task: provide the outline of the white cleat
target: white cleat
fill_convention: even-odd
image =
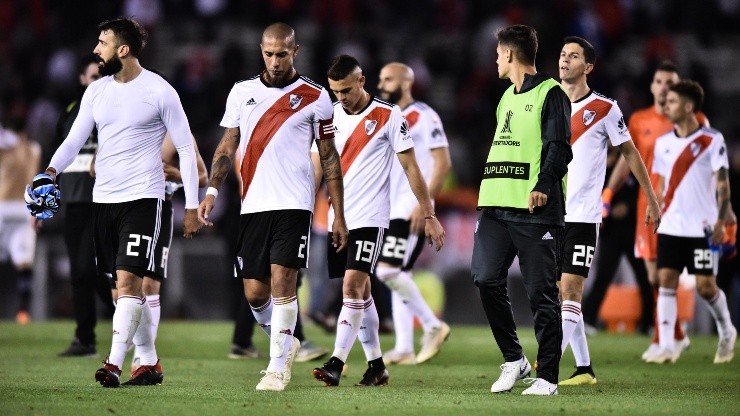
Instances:
[[[659,353],[660,351],[660,347],[658,343],[651,343],[647,349],[648,350],[645,350],[641,356],[642,361],[646,361],[648,357],[653,356]]]
[[[283,391],[285,387],[285,384],[283,380],[283,373],[263,371],[262,372],[264,375],[256,387],[256,391]]]
[[[498,379],[491,385],[491,392],[495,393],[510,392],[517,380],[523,379],[531,374],[531,366],[526,357],[522,357],[521,359],[513,362],[506,362],[500,366],[502,371]]]
[[[675,363],[680,355],[680,348],[673,351],[667,348],[660,348],[652,354],[648,355],[645,360],[646,363],[662,364],[671,363]]]
[[[282,381],[285,387],[290,383],[292,376],[292,366],[296,356],[301,347],[301,343],[297,338],[293,337],[293,341],[288,353],[286,360],[284,371],[282,373]]]
[[[729,363],[734,357],[734,350],[737,337],[737,332],[736,328],[732,327],[731,328],[730,336],[719,340],[717,351],[714,360],[715,364]]]
[[[383,360],[385,364],[410,365],[416,365],[416,356],[413,351],[409,352],[400,352],[395,349],[391,349],[383,354]]]
[[[522,393],[522,395],[558,395],[558,389],[557,384],[551,383],[541,378],[537,378],[535,379],[528,379],[523,382],[527,383],[532,385],[526,389]]]
[[[451,329],[445,322],[441,322],[439,326],[432,328],[429,332],[424,334],[421,341],[422,345],[420,351],[416,357],[416,363],[420,364],[429,360],[438,354],[442,345],[449,337]]]

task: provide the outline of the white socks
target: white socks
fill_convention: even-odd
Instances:
[[[283,372],[288,355],[287,353],[290,349],[294,340],[294,333],[297,320],[298,309],[297,296],[274,298],[274,305],[272,309],[271,326],[276,331],[271,333],[270,338],[270,362],[266,371]]]
[[[578,324],[582,320],[581,309],[581,303],[568,300],[562,302],[561,310],[562,318],[562,332],[563,334],[561,346],[561,355],[563,354],[571,339],[572,335]]]
[[[332,356],[336,357],[346,363],[347,358],[360,329],[363,319],[363,313],[365,306],[365,301],[361,299],[356,299],[344,298],[342,307],[339,315],[337,319],[337,328],[336,333],[335,348]],[[376,320],[378,319],[376,310]]]
[[[704,299],[715,321],[720,339],[728,338],[729,334],[729,327],[731,323],[730,313],[727,304],[727,300],[723,291],[718,288],[714,297],[709,300]]]
[[[677,313],[678,311],[676,295],[676,289],[660,287],[657,302],[657,311],[659,338],[660,347],[669,351],[674,351],[675,347],[674,334],[674,329],[677,319]]]
[[[401,353],[414,353],[414,317],[404,301],[397,292],[392,291],[392,313],[394,325],[395,341],[394,351]]]
[[[160,295],[146,295],[146,303],[142,311],[142,315],[147,308],[150,312],[151,322],[150,326],[144,323],[143,314],[140,324],[132,341],[135,346],[134,355],[134,359],[139,357],[139,365],[152,365],[156,364],[156,358],[154,363],[144,363],[142,356],[141,347],[135,345],[138,343],[145,343],[143,338],[141,338],[140,332],[149,329],[152,343],[156,341],[161,314]]]
[[[271,334],[271,324],[272,320],[273,306],[274,302],[271,296],[268,301],[263,305],[256,307],[250,306],[256,321],[261,328],[269,337]]]
[[[582,367],[583,366],[587,366],[591,364],[590,355],[586,338],[584,319],[580,319],[571,337],[570,343],[576,362],[576,366]]]
[[[379,319],[376,307],[371,296],[364,304],[364,308],[360,330],[358,336],[360,340],[368,362],[372,361],[381,357],[382,355],[378,333],[379,327]]]
[[[142,313],[144,300],[138,297],[132,296],[120,296],[117,301],[117,306],[114,312],[112,322],[113,332],[111,350],[108,359],[108,363],[115,365],[120,369],[122,367],[126,354],[128,346],[134,336],[142,318]]]

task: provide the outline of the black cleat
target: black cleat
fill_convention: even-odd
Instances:
[[[315,368],[312,372],[314,378],[325,383],[326,386],[338,386],[344,364],[340,359],[332,356],[329,361],[325,363],[322,367]]]
[[[59,357],[93,357],[97,356],[96,348],[94,344],[86,345],[81,343],[79,339],[75,339],[66,350],[58,354]]]
[[[381,358],[368,363],[368,368],[364,374],[362,380],[354,386],[364,386],[366,387],[387,385],[389,381],[389,374]]]
[[[144,386],[157,385],[162,383],[164,377],[162,368],[158,360],[155,365],[143,365],[137,368],[132,374],[131,379],[121,385],[130,386]]]
[[[120,378],[121,370],[117,366],[104,361],[104,366],[96,371],[95,376],[95,380],[100,383],[104,387],[112,387],[114,388],[120,386]]]

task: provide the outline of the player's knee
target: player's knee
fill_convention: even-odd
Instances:
[[[712,281],[708,279],[706,281],[702,281],[699,279],[697,279],[697,291],[700,296],[705,299],[711,299],[716,295],[717,289],[716,284]]]

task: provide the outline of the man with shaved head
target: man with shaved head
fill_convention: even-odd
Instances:
[[[364,89],[365,77],[357,60],[349,55],[340,55],[334,59],[328,71],[329,87],[337,99],[334,110],[338,146],[341,150],[341,162],[346,192],[346,210],[347,226],[351,231],[346,250],[328,251],[329,278],[343,278],[343,304],[338,319],[335,349],[329,361],[322,366],[313,370],[314,377],[329,386],[338,386],[341,372],[356,338],[360,339],[368,364],[368,368],[357,386],[380,386],[388,383],[389,375],[383,360],[378,334],[379,322],[376,306],[371,295],[370,274],[374,273],[382,245],[384,232],[389,226],[391,206],[390,195],[390,176],[393,159],[397,158],[420,208],[425,233],[439,250],[444,245],[444,230],[434,214],[434,208],[424,179],[416,161],[413,142],[410,138],[408,125],[399,107],[374,97]],[[337,214],[336,206],[328,211],[330,220]],[[322,173],[316,170],[316,182],[320,181]],[[319,153],[313,153],[314,160],[318,163]]]
[[[450,327],[437,318],[422,296],[412,277],[412,268],[424,245],[424,217],[400,163],[395,159],[391,169],[391,181],[390,185],[391,203],[390,225],[384,241],[376,274],[392,291],[393,316],[396,340],[395,347],[384,354],[384,361],[389,364],[407,365],[425,362],[435,356],[450,333]],[[417,163],[427,184],[432,201],[439,192],[451,167],[447,139],[439,115],[426,104],[415,100],[412,94],[414,71],[404,63],[392,62],[381,68],[378,90],[381,98],[399,106],[409,125],[409,134],[414,142]],[[420,318],[424,332],[420,353],[415,355],[413,316]]]
[[[284,23],[275,23],[265,28],[260,45],[265,68],[261,74],[235,84],[228,97],[224,116],[221,122],[225,132],[215,152],[212,164],[210,186],[199,210],[199,218],[204,224],[213,225],[207,219],[215,204],[218,192],[237,154],[241,164],[239,169],[242,186],[242,202],[235,270],[244,280],[245,294],[257,321],[270,338],[270,362],[256,390],[282,391],[291,379],[291,365],[301,345],[294,335],[298,311],[296,288],[298,269],[307,267],[311,221],[314,204],[315,189],[310,151],[314,140],[320,156],[320,163],[336,214],[332,228],[332,244],[337,251],[346,246],[348,232],[344,218],[342,173],[339,156],[334,144],[333,110],[329,94],[323,87],[304,76],[299,75],[293,65],[299,49],[293,29]]]

